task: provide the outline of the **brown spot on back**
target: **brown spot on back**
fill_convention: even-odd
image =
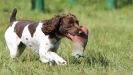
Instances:
[[[32,37],[33,37],[34,32],[36,31],[36,26],[37,28],[38,23],[33,23],[29,25],[28,28]]]
[[[26,20],[20,20],[15,26],[14,30],[20,39],[22,35],[22,31],[23,32],[25,26],[27,26],[27,25],[32,23],[32,21]]]

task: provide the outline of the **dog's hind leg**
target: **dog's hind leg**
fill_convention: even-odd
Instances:
[[[11,58],[15,58],[17,56],[18,52],[18,42],[20,42],[14,39],[9,39],[12,37],[8,38],[4,38],[6,39],[6,43],[8,48],[9,49]],[[15,36],[14,37],[15,39]]]
[[[9,49],[11,58],[15,58],[17,55],[18,57],[18,55],[20,51],[17,50],[19,50],[18,46],[19,47],[21,40],[20,39],[16,34],[13,29],[13,27],[12,29],[11,27],[7,29],[5,33],[5,38],[8,49]]]
[[[20,42],[19,45],[15,44],[11,44],[13,45],[9,44],[12,42],[7,42],[7,45],[9,49],[11,58],[15,58],[20,56],[23,52],[26,47],[23,43]]]

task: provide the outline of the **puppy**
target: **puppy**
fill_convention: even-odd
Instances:
[[[14,58],[21,55],[26,47],[30,47],[33,51],[38,52],[38,53],[40,57],[41,62],[46,63],[55,61],[54,62],[58,65],[64,65],[68,63],[60,56],[56,53],[59,46],[62,38],[65,37],[66,37],[72,41],[75,45],[74,48],[78,47],[78,49],[74,49],[72,54],[77,58],[82,55],[88,40],[88,29],[84,27],[79,26],[79,22],[75,16],[73,14],[69,13],[68,13],[61,15],[54,16],[53,18],[47,20],[43,20],[39,22],[36,22],[28,20],[16,20],[16,17],[17,9],[15,8],[12,13],[10,19],[10,23],[6,31],[5,32],[5,38],[7,46],[9,49],[11,58]]]

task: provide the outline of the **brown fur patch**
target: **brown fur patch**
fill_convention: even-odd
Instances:
[[[36,30],[36,26],[37,28],[38,23],[33,23],[29,25],[28,28],[30,32],[31,36],[32,38],[34,33]]]
[[[22,35],[22,33],[23,31],[25,26],[32,23],[32,21],[26,20],[21,20],[15,25],[14,32],[16,32],[16,34],[17,34],[20,39]]]
[[[57,32],[58,29],[60,25],[60,16],[54,16],[56,17],[51,18],[53,19],[47,20],[42,21],[43,23],[42,31],[46,34],[48,34],[52,32]]]

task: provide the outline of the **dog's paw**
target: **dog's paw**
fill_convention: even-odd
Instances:
[[[57,65],[67,65],[67,62],[65,61],[61,61],[63,62],[58,61],[57,63],[56,61]]]
[[[66,61],[60,62],[61,61],[57,61],[51,60],[53,61],[49,61],[48,63],[50,66],[55,65],[66,65],[68,63]]]
[[[55,60],[55,63],[58,65],[67,65],[67,62],[63,59],[59,59],[61,60]]]

